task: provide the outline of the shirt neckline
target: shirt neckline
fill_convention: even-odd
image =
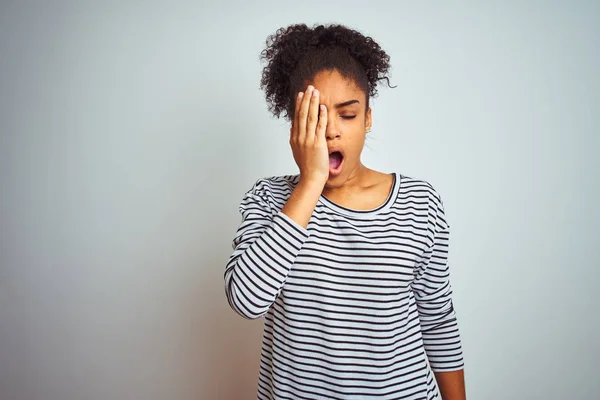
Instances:
[[[383,213],[390,209],[395,202],[400,187],[401,179],[401,174],[394,172],[390,173],[393,177],[393,183],[389,194],[385,201],[380,205],[375,208],[367,210],[359,210],[346,207],[340,205],[327,198],[325,195],[321,194],[319,198],[319,203],[332,210],[340,214],[348,216],[361,218],[368,217]]]

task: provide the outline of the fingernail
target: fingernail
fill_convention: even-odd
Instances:
[[[318,90],[315,89],[312,94],[313,96],[314,97],[318,96],[319,93]]]
[[[304,93],[303,92],[299,92],[298,94],[298,98],[301,99],[303,97]]]

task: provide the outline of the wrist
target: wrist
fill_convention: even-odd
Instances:
[[[325,186],[327,179],[312,177],[310,178],[301,176],[298,185],[298,187],[309,192],[321,194]]]

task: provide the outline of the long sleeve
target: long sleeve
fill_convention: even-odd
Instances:
[[[269,201],[270,196],[269,185],[265,180],[259,180],[245,195],[239,207],[242,217],[242,221],[232,242],[233,254],[229,257],[224,275],[226,296],[232,309],[244,317],[251,319],[259,318],[267,313],[281,291],[290,270],[302,246],[308,237],[308,231],[280,211],[273,210]]]
[[[448,256],[450,227],[446,221],[440,196],[436,196],[431,214],[431,225],[432,239],[431,244],[424,253],[418,264],[415,277],[412,286],[417,305],[425,349],[432,368],[435,372],[460,370],[464,367],[461,340],[452,299],[452,290],[449,278]]]

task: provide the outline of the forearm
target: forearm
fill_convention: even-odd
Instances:
[[[301,179],[291,194],[281,211],[301,226],[306,229],[309,221],[313,213],[323,189],[324,185],[323,183],[314,181]]]
[[[464,376],[464,368],[459,370],[446,372],[434,372],[435,377],[443,400],[466,400],[466,394]]]

